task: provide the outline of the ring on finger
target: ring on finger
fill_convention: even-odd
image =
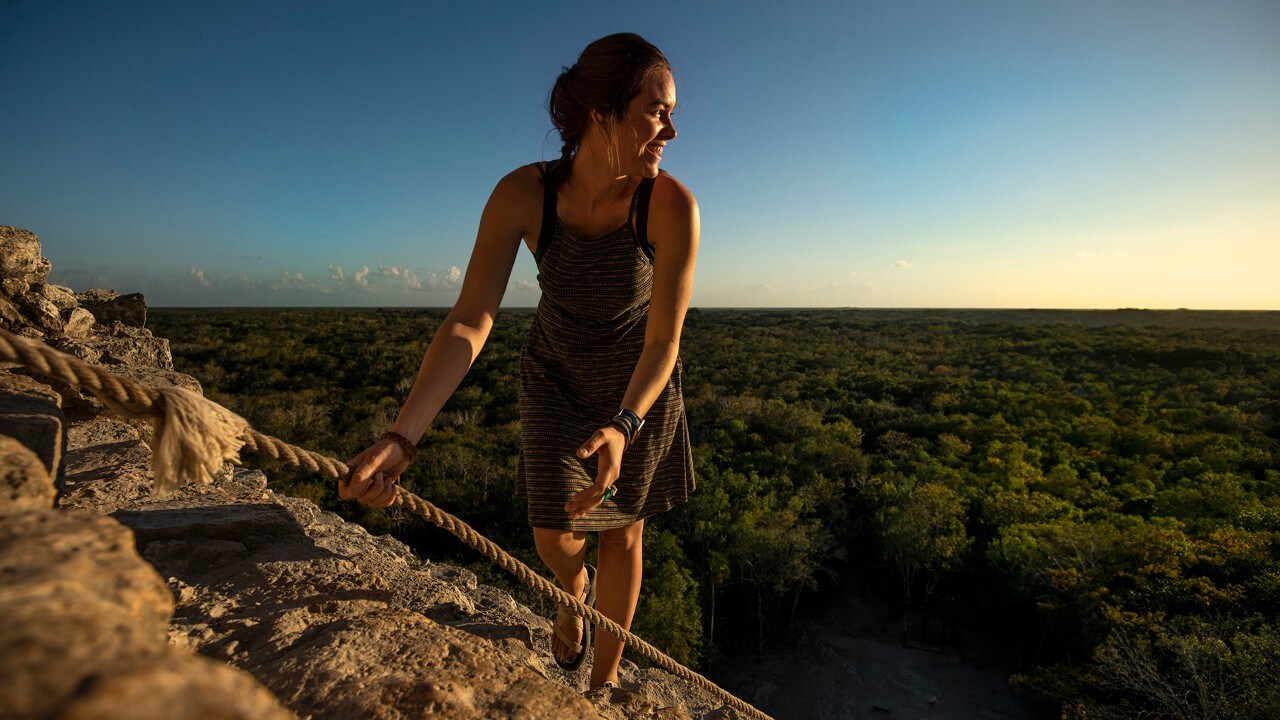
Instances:
[[[616,486],[611,486],[606,489],[602,498],[602,502],[606,502],[612,499],[616,493]]]

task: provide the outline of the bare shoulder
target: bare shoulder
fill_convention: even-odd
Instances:
[[[656,247],[664,242],[696,245],[699,231],[699,213],[697,201],[692,192],[685,185],[669,174],[660,173],[655,181],[650,203],[649,224],[649,241]]]
[[[664,213],[673,213],[679,215],[685,215],[697,212],[697,202],[691,190],[671,175],[664,172],[658,175],[655,181],[651,202],[658,210]]]
[[[500,218],[507,227],[517,226],[522,236],[529,234],[537,229],[541,213],[543,190],[540,170],[535,164],[521,166],[511,171],[499,180],[490,197],[485,212],[496,219]]]
[[[494,196],[499,196],[508,201],[525,201],[532,199],[540,202],[542,194],[542,183],[541,174],[537,164],[528,164],[515,168],[500,179],[494,191]]]

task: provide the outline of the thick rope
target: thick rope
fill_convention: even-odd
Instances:
[[[547,598],[594,623],[663,669],[716,695],[733,708],[753,718],[772,720],[769,716],[683,665],[540,575],[464,522],[402,487],[397,490],[395,503],[446,530]],[[156,422],[158,432],[163,432],[161,425],[174,401],[166,401],[169,388],[161,391],[145,387],[54,349],[43,343],[0,330],[0,359],[19,363],[35,371],[89,391],[115,412],[137,418],[150,418]],[[246,422],[242,430],[243,447],[288,464],[340,479],[350,471],[343,461],[289,444],[248,427]],[[203,399],[211,408],[204,412],[227,423],[226,416],[238,417],[211,401]],[[198,482],[208,478],[193,470],[188,476]]]

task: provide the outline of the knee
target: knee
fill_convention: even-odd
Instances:
[[[637,522],[626,527],[603,531],[599,532],[599,546],[602,551],[613,552],[633,552],[641,547],[643,527],[643,522]]]
[[[535,528],[535,545],[540,557],[546,561],[575,556],[582,551],[585,545],[585,534],[569,531],[554,531]]]

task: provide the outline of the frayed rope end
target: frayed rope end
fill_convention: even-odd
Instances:
[[[163,397],[164,416],[155,419],[155,440],[153,450],[154,496],[166,496],[185,481],[207,485],[228,460],[238,465],[240,451],[245,441],[243,436],[249,428],[248,421],[197,393],[181,388],[156,388]]]

